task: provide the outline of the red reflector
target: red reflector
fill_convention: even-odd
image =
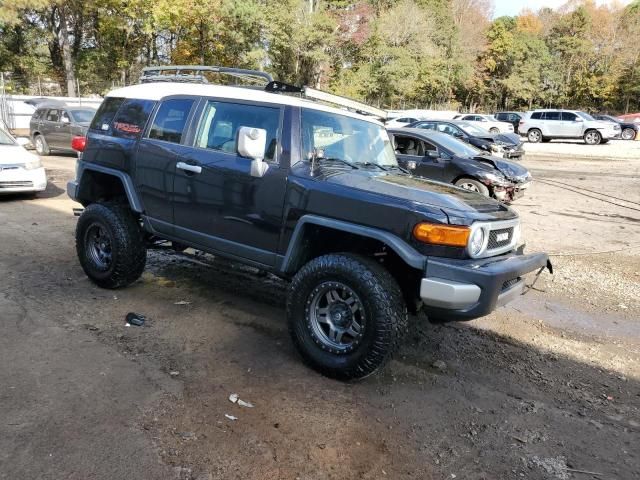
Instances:
[[[72,149],[79,152],[83,152],[85,150],[86,144],[86,137],[82,136],[77,136],[72,139],[71,145]]]

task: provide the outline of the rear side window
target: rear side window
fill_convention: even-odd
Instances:
[[[118,111],[113,122],[113,136],[132,139],[139,138],[146,124],[155,102],[149,100],[127,99]]]
[[[280,119],[280,109],[272,107],[209,101],[204,110],[196,139],[196,147],[204,148],[233,154],[237,153],[237,135],[239,128],[244,126],[264,129],[267,133],[265,160],[274,162],[276,155],[278,134]]]
[[[173,99],[163,102],[160,106],[155,117],[149,133],[149,138],[174,143],[181,143],[189,114],[194,103],[194,99]]]
[[[545,116],[544,119],[547,120],[557,121],[561,120],[561,116],[560,112],[556,111],[554,112],[545,112]]]
[[[125,100],[122,98],[107,97],[103,102],[97,111],[90,126],[90,130],[95,130],[107,132],[111,130],[111,124],[117,112]]]
[[[536,120],[542,119],[542,116],[543,112],[533,112],[530,118]]]

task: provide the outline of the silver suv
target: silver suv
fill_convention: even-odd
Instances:
[[[542,142],[548,142],[554,139],[584,139],[586,144],[595,145],[608,142],[612,138],[620,137],[620,126],[614,124],[596,120],[585,112],[570,110],[559,110],[549,109],[547,110],[537,110],[529,112],[520,120],[518,130],[520,134],[526,136],[529,142],[535,143]]]

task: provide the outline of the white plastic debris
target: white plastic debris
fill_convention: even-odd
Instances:
[[[232,393],[229,397],[229,401],[233,403],[239,402],[238,401],[239,397],[238,394],[234,393]]]
[[[238,418],[232,415],[226,414],[225,413],[225,417],[230,420],[232,421],[236,421]]]
[[[169,372],[170,376],[177,376],[181,373],[178,371],[171,371]]]
[[[255,407],[254,406],[254,405],[249,402],[246,402],[240,399],[238,399],[237,404],[242,407],[251,408]]]
[[[174,305],[190,305],[191,303],[191,302],[183,300],[175,302],[174,301]]]

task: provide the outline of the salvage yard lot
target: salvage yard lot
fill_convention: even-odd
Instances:
[[[525,164],[535,176],[532,188],[514,206],[522,216],[528,251],[543,250],[554,255],[555,276],[543,275],[530,293],[486,318],[467,323],[432,325],[423,318],[414,319],[405,345],[384,373],[351,385],[327,379],[302,366],[288,338],[284,318],[284,283],[258,272],[204,255],[150,251],[146,273],[132,287],[114,292],[93,287],[79,267],[73,246],[74,206],[63,190],[74,169],[74,157],[44,157],[51,186],[38,199],[0,198],[0,224],[2,229],[0,310],[4,332],[0,340],[0,478],[301,479],[501,479],[640,478],[637,443],[640,433],[640,282],[640,153],[640,142],[615,142],[597,147],[555,142],[528,146]],[[124,327],[124,316],[133,310],[149,317],[146,327]],[[244,409],[227,399],[232,392],[255,405]]]

